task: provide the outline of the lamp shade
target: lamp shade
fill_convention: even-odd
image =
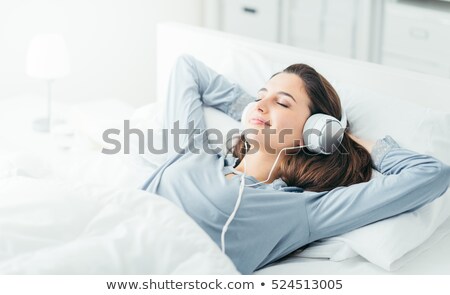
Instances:
[[[26,72],[29,76],[44,79],[53,79],[60,78],[67,75],[70,71],[69,54],[63,37],[59,34],[38,34],[33,37],[30,44],[27,55]]]

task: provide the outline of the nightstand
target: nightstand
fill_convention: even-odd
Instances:
[[[123,129],[124,120],[131,118],[135,108],[123,101],[115,99],[109,99],[74,102],[64,102],[54,101],[52,109],[53,122],[64,120],[64,124],[53,124],[50,133],[37,132],[33,130],[33,121],[37,118],[46,117],[46,102],[45,98],[27,95],[5,99],[0,99],[0,152],[16,152],[27,151],[31,152],[42,151],[100,151],[104,145],[102,134],[107,128],[114,128]]]
[[[31,95],[25,95],[12,98],[0,99],[0,153],[9,153],[25,151],[35,152],[36,151],[47,151],[50,149],[66,150],[70,149],[71,141],[73,138],[73,133],[69,125],[55,125],[52,131],[48,133],[34,131],[32,126],[35,119],[46,116],[46,103],[45,98]],[[56,104],[54,108],[58,110],[65,108]],[[59,116],[55,116],[56,120],[62,120],[59,112]]]

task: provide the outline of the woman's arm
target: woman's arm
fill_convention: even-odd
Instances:
[[[311,241],[344,233],[365,225],[408,211],[414,210],[432,201],[443,194],[447,190],[450,180],[450,167],[430,156],[420,154],[400,147],[391,137],[387,136],[383,140],[378,140],[371,150],[374,167],[383,174],[368,182],[352,185],[348,187],[340,187],[326,193],[309,198],[306,205],[310,224],[310,237]]]
[[[202,105],[212,106],[239,120],[244,106],[254,99],[243,90],[239,85],[229,82],[224,76],[220,75],[195,58],[189,55],[182,55],[177,60],[170,76],[168,94],[165,103],[165,112],[164,127],[170,130],[177,129],[181,130],[174,136],[169,133],[169,153],[177,152],[174,148],[187,146],[187,140],[193,136],[200,133],[206,128],[203,113]],[[189,130],[188,132],[182,130]]]

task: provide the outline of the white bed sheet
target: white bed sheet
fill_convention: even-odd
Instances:
[[[131,156],[108,156],[95,152],[72,153],[49,151],[49,153],[18,153],[0,156],[0,216],[0,274],[239,274],[231,261],[196,223],[179,208],[165,199],[136,188],[152,170],[151,166],[139,167]]]
[[[36,116],[37,102],[27,98],[0,100],[0,274],[239,274],[231,261],[188,215],[165,199],[138,189],[143,182],[155,168],[155,165],[143,164],[138,157],[123,154],[111,155],[100,154],[97,144],[86,145],[85,142],[95,142],[94,138],[103,125],[115,127],[108,119],[117,119],[116,114],[122,106],[117,104],[114,110],[106,109],[112,104],[106,100],[101,119],[97,116],[85,117],[70,123],[84,122],[88,128],[77,128],[71,151],[61,150],[55,140],[58,136],[33,132],[31,122]]]

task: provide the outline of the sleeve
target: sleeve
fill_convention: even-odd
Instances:
[[[443,194],[447,190],[450,180],[450,167],[430,156],[420,154],[400,147],[391,137],[387,136],[383,139],[377,141],[372,151],[372,158],[375,167],[382,175],[364,183],[355,184],[348,187],[339,187],[327,193],[315,196],[307,200],[306,205],[310,229],[310,241],[341,234],[371,223],[409,211],[414,210],[432,201]]]
[[[246,104],[255,99],[245,92],[239,85],[230,82],[223,76],[217,73],[198,60],[189,55],[182,55],[177,60],[171,73],[165,105],[164,128],[171,131],[168,135],[168,149],[169,154],[181,151],[177,148],[182,148],[187,146],[189,141],[194,138],[206,128],[204,119],[202,105],[210,106],[218,109],[226,113],[235,119],[240,120],[241,113]]]

